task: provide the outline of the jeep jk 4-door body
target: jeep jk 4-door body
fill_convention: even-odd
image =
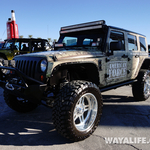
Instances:
[[[119,28],[106,25],[104,20],[62,27],[60,31],[60,37],[53,51],[28,54],[17,56],[11,61],[2,61],[4,66],[0,68],[2,70],[1,75],[1,82],[4,83],[4,99],[8,106],[14,110],[20,112],[27,112],[33,110],[40,104],[53,107],[52,116],[54,125],[59,133],[65,137],[75,141],[83,140],[92,134],[98,125],[101,117],[103,104],[101,92],[125,85],[132,84],[132,90],[135,100],[145,100],[149,98],[150,92],[150,73],[149,69],[150,61],[148,57],[148,49],[146,39],[146,37],[140,34]],[[3,73],[5,69],[10,70],[6,73]]]

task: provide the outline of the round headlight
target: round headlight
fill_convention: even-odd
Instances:
[[[47,67],[47,61],[46,60],[42,60],[40,66],[42,72],[45,72]]]

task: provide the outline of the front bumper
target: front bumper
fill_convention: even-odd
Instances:
[[[3,89],[4,88],[10,93],[17,96],[18,97],[24,98],[30,100],[28,101],[32,101],[34,103],[40,104],[41,102],[42,97],[46,87],[47,87],[47,84],[45,84],[26,75],[20,71],[16,68],[10,67],[0,66],[0,83],[3,83],[1,84],[0,85]],[[1,70],[1,69],[5,69],[9,70],[10,73],[6,74],[3,74]]]

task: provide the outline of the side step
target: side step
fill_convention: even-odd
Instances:
[[[117,84],[116,84],[102,88],[100,88],[100,91],[103,92],[113,89],[115,89],[122,86],[132,84],[132,83],[138,81],[136,80],[129,80],[131,81],[124,82]]]

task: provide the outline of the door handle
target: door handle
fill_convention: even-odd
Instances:
[[[123,54],[122,57],[123,58],[128,58],[128,55]]]
[[[140,55],[135,55],[135,58],[138,58],[139,56]]]

